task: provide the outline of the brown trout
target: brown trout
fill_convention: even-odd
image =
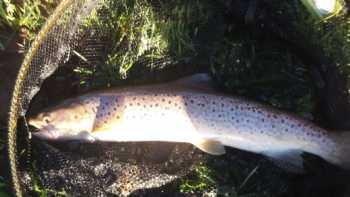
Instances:
[[[29,124],[39,129],[34,135],[40,138],[48,140],[60,140],[113,141],[117,142],[158,141],[191,143],[202,151],[216,155],[225,154],[224,145],[264,155],[274,160],[282,161],[299,169],[303,168],[301,153],[306,152],[317,155],[329,162],[346,169],[350,169],[350,132],[329,132],[309,122],[298,117],[261,104],[219,93],[209,87],[209,77],[204,74],[199,74],[173,82],[163,84],[134,87],[127,87],[90,93],[68,100],[29,119]]]

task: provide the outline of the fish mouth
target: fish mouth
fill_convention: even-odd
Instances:
[[[30,125],[38,129],[44,128],[42,127],[44,126],[42,122],[43,121],[34,120],[36,119],[29,118],[28,123]]]
[[[44,129],[40,130],[36,132],[32,132],[33,136],[34,136],[40,139],[47,140],[53,140],[58,138],[58,134],[57,136],[56,132],[51,131],[47,130],[42,130]]]
[[[55,132],[54,128],[52,126],[43,124],[43,122],[35,119],[29,119],[28,122],[28,124],[36,128],[34,130],[32,133],[33,135],[34,136],[40,139],[47,140],[53,140],[58,138],[58,132]]]

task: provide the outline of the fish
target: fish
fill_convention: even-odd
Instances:
[[[225,154],[225,146],[264,155],[272,160],[287,164],[290,171],[303,171],[303,153],[309,153],[319,156],[328,162],[347,170],[350,170],[350,131],[332,132],[320,127],[309,121],[288,112],[283,111],[261,103],[234,96],[217,91],[213,87],[211,79],[206,73],[200,73],[192,76],[183,78],[175,81],[159,84],[114,88],[92,92],[68,99],[57,105],[46,109],[34,116],[29,118],[28,123],[39,131],[33,133],[33,135],[43,140],[78,140],[92,142],[98,141],[119,142],[142,142],[153,141],[189,143],[208,154],[217,155]]]

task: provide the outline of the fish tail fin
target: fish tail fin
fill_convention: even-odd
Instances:
[[[350,131],[344,131],[342,132],[335,132],[330,135],[336,145],[335,150],[333,155],[329,158],[330,162],[334,163],[334,164],[338,165],[342,168],[348,170],[350,170]]]

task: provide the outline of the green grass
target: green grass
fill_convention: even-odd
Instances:
[[[281,170],[277,169],[270,163],[253,156],[254,157],[249,158],[244,153],[240,153],[236,151],[228,150],[228,155],[224,157],[209,157],[206,161],[201,163],[196,166],[194,172],[180,181],[178,188],[181,193],[192,194],[200,196],[204,194],[214,194],[218,196],[243,197],[271,197],[280,196],[285,193],[286,184],[288,184],[287,180],[281,176]]]
[[[13,1],[9,0],[4,0],[0,2],[0,50],[5,50],[9,44],[20,32],[23,36],[26,41],[25,43],[28,43],[33,40],[36,33],[43,24],[46,18],[53,9],[55,5],[54,0],[24,0],[19,4]]]
[[[85,28],[93,28],[106,30],[101,33],[108,37],[109,41],[108,51],[104,55],[103,61],[96,70],[90,70],[90,72],[81,72],[81,69],[76,70],[82,80],[81,84],[92,87],[104,87],[114,85],[121,79],[126,78],[128,71],[132,68],[142,64],[142,66],[151,69],[159,67],[158,63],[166,60],[175,62],[192,59],[199,53],[196,45],[196,41],[198,37],[198,32],[207,27],[208,20],[212,15],[210,1],[175,1],[167,2],[159,1],[157,5],[153,5],[149,1],[143,0],[140,1],[134,0],[129,1],[123,0],[121,1],[106,1],[100,12],[93,12],[89,18],[85,21]],[[83,53],[80,57],[84,57]]]

